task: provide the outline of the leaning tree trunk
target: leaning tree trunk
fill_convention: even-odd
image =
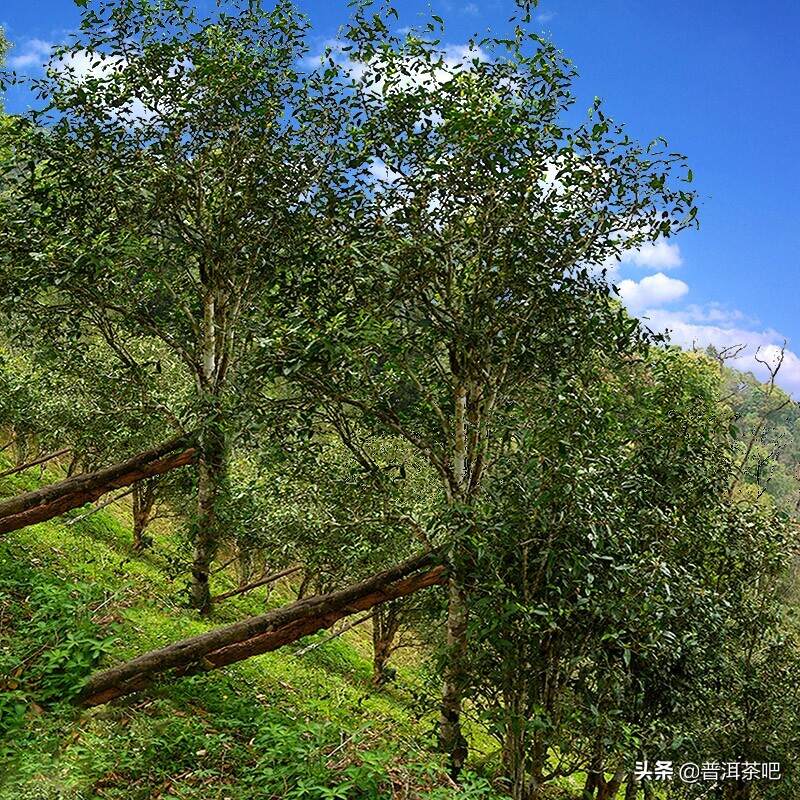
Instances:
[[[190,446],[191,437],[181,437],[164,443],[153,449],[136,455],[124,461],[91,473],[83,473],[53,484],[0,501],[0,535],[48,520],[93,501],[113,490],[129,486],[140,480],[167,472],[193,462],[197,454],[195,448]]]
[[[638,782],[634,773],[629,773],[626,781],[625,800],[636,800],[638,793]]]
[[[91,676],[77,699],[78,703],[88,706],[98,705],[145,688],[157,677],[166,672],[179,676],[220,667],[276,649],[322,629],[329,628],[339,619],[444,582],[446,573],[436,553],[427,553],[408,560],[357,584],[323,595],[316,595],[264,614],[222,627],[144,654],[122,664]]]
[[[192,570],[191,599],[192,606],[203,614],[209,613],[212,604],[209,584],[210,570],[222,537],[221,507],[227,490],[227,459],[225,437],[216,420],[201,434],[198,464],[197,517],[195,522]]]

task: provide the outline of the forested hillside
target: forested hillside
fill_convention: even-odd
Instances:
[[[498,798],[795,800],[800,739],[796,556],[800,481],[800,409],[771,381],[736,372],[729,352],[682,352],[624,311],[606,270],[627,253],[698,225],[692,171],[664,140],[638,143],[596,103],[575,121],[572,62],[532,29],[529,6],[518,5],[510,28],[475,41],[460,60],[446,50],[439,17],[399,35],[394,10],[358,4],[337,45],[312,58],[309,21],[289,3],[224,2],[206,19],[190,0],[85,2],[82,28],[29,86],[38,103],[30,113],[0,118],[0,798]],[[0,87],[24,79],[6,69]]]

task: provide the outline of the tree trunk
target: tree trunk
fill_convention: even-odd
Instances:
[[[0,501],[0,533],[5,533],[48,520],[93,501],[110,491],[128,486],[142,479],[167,472],[193,462],[197,454],[193,447],[187,447],[187,438],[183,437],[165,443],[151,450],[139,454],[119,463],[92,473],[84,473],[45,487]]]
[[[209,584],[210,569],[222,538],[223,526],[220,515],[220,508],[227,490],[227,458],[225,437],[215,420],[200,436],[200,453],[198,460],[197,516],[194,533],[194,547],[192,568],[191,605],[202,614],[208,614],[212,604]]]
[[[238,576],[238,585],[241,588],[250,584],[252,580],[253,570],[253,551],[252,547],[244,546],[240,542],[237,546],[237,551],[236,555]]]
[[[750,800],[752,783],[751,782],[737,781],[735,784],[726,785],[726,800]]]
[[[593,757],[589,764],[587,771],[586,779],[582,795],[582,800],[594,800],[600,797],[605,786],[604,761],[603,750],[602,745],[597,745]]]
[[[377,686],[383,685],[386,680],[386,665],[392,652],[395,638],[400,627],[401,615],[401,606],[397,603],[389,603],[378,609],[373,616],[372,636],[373,644],[373,683]]]
[[[503,758],[505,775],[511,783],[511,794],[512,800],[530,800],[530,782],[527,775],[524,732],[517,719],[511,719],[507,725],[505,739],[503,743]]]
[[[134,485],[132,496],[133,536],[133,546],[135,550],[140,551],[146,548],[152,541],[144,536],[150,522],[156,496],[156,484],[152,478]]]
[[[451,778],[457,780],[468,756],[468,744],[461,730],[461,710],[465,679],[466,636],[468,612],[463,583],[456,569],[451,563],[452,572],[448,582],[448,603],[446,639],[447,657],[444,670],[440,710],[439,733],[439,748],[448,755]],[[450,492],[451,500],[463,502],[468,491],[467,462],[467,387],[459,381],[454,390],[454,402],[453,485]],[[457,557],[451,560],[458,561],[457,543],[452,554]]]
[[[262,586],[267,586],[278,580],[301,570],[303,566],[294,566],[286,569],[274,574],[265,576],[256,581],[237,588],[213,597],[212,602],[219,602],[231,597],[245,593]]]
[[[633,773],[629,773],[626,781],[625,800],[636,800],[638,793],[638,782]]]
[[[437,564],[439,557],[434,553],[428,553],[408,560],[362,582],[328,594],[314,596],[267,613],[225,626],[144,654],[118,666],[93,675],[87,682],[78,699],[79,703],[86,706],[98,705],[146,687],[161,673],[173,670],[178,676],[219,667],[276,649],[322,629],[329,628],[341,618],[444,582],[446,574],[443,566]]]
[[[461,730],[461,709],[465,678],[464,671],[464,661],[466,654],[466,641],[467,611],[465,597],[460,580],[456,577],[452,577],[448,580],[447,659],[445,666],[440,711],[439,736],[439,746],[441,751],[449,755],[449,764],[451,777],[456,780],[464,766],[468,752],[468,746]]]
[[[616,771],[611,780],[607,782],[604,780],[597,795],[597,800],[613,800],[616,798],[625,776],[624,770],[620,768]]]

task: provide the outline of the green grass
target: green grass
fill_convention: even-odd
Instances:
[[[402,664],[397,684],[378,691],[371,686],[368,631],[360,627],[297,658],[291,646],[210,673],[156,685],[145,693],[96,709],[78,710],[68,701],[91,670],[265,609],[263,589],[222,604],[210,620],[184,608],[184,579],[173,566],[181,555],[181,539],[164,526],[155,533],[153,550],[139,555],[132,548],[125,507],[119,504],[72,523],[81,512],[6,535],[0,542],[0,800],[61,800],[170,798],[236,800],[268,798],[496,798],[485,779],[470,778],[458,792],[448,786],[438,758],[430,750],[432,717],[417,714],[413,698],[421,683],[412,664]],[[37,486],[38,470],[0,480],[0,495],[15,494]],[[286,583],[271,592],[270,606],[292,599]],[[215,577],[215,592],[231,587],[231,578],[222,572]],[[45,483],[60,477],[52,470],[41,477]]]

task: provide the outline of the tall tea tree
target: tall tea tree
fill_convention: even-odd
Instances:
[[[428,461],[440,479],[445,542],[451,562],[447,637],[449,653],[441,704],[440,738],[457,774],[467,753],[460,727],[466,620],[464,585],[469,580],[471,516],[484,482],[507,450],[517,400],[539,390],[541,378],[568,370],[596,347],[629,352],[641,338],[637,324],[622,315],[599,274],[601,266],[615,261],[625,250],[674,233],[695,220],[694,195],[670,180],[690,178],[679,155],[670,154],[662,141],[640,146],[603,114],[597,101],[586,123],[567,124],[573,68],[552,45],[518,27],[509,38],[476,41],[458,57],[438,43],[433,26],[398,40],[383,19],[364,14],[349,32],[346,47],[352,76],[354,164],[350,217],[334,220],[334,233],[318,248],[313,304],[299,296],[284,347],[284,371],[328,408],[346,416],[348,447],[378,431],[391,432],[408,440]]]
[[[5,189],[0,237],[2,296],[6,310],[50,335],[78,345],[88,329],[104,338],[111,352],[124,361],[132,358],[130,341],[148,337],[162,344],[194,388],[194,403],[178,415],[198,433],[201,454],[198,465],[192,596],[197,609],[209,608],[208,570],[222,532],[228,453],[233,434],[242,423],[242,381],[269,377],[246,368],[251,341],[269,325],[279,278],[289,268],[307,216],[302,204],[326,169],[322,148],[332,120],[324,110],[324,81],[296,72],[305,52],[306,21],[285,1],[266,11],[257,0],[231,0],[218,6],[213,18],[200,19],[189,0],[95,2],[84,11],[80,35],[52,56],[44,79],[33,82],[41,106],[4,135],[12,156],[2,159]]]

